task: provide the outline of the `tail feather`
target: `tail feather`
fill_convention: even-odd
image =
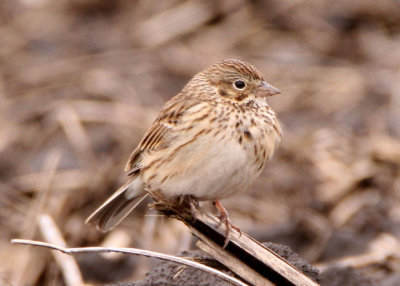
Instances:
[[[143,199],[148,195],[140,181],[141,180],[137,177],[120,188],[94,212],[92,213],[86,221],[86,223],[91,224],[96,224],[97,228],[103,232],[106,232],[112,229],[120,223],[134,208],[138,206]]]

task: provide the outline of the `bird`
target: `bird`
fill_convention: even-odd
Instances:
[[[100,231],[106,232],[118,225],[151,191],[157,191],[166,201],[185,196],[189,196],[197,201],[213,201],[220,214],[220,222],[226,224],[225,247],[229,239],[229,232],[232,226],[227,211],[219,200],[244,192],[260,174],[280,143],[282,131],[276,114],[267,103],[266,98],[281,93],[278,89],[266,82],[262,73],[249,63],[234,59],[227,59],[216,63],[196,74],[184,87],[182,91],[165,103],[159,114],[138,145],[131,154],[125,168],[127,181],[95,211],[85,221],[90,224],[95,224]]]

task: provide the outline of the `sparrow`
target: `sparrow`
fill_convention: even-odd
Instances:
[[[266,98],[280,93],[280,91],[265,81],[263,74],[250,64],[234,59],[227,59],[212,65],[194,76],[178,94],[166,102],[154,122],[130,156],[125,169],[127,177],[126,183],[121,187],[96,210],[90,216],[86,222],[96,224],[98,229],[104,232],[109,231],[117,225],[151,192],[156,192],[168,201],[187,195],[198,201],[213,201],[220,213],[220,222],[226,224],[226,236],[225,247],[229,239],[229,232],[232,227],[227,210],[221,204],[220,200],[237,194],[245,190],[260,174],[268,161],[273,155],[278,146],[282,136],[282,131],[276,114],[266,102]]]

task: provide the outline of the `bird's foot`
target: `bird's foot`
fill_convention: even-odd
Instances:
[[[226,229],[225,235],[225,239],[223,247],[224,248],[227,246],[230,240],[230,234],[232,229],[236,230],[241,236],[241,230],[237,227],[232,225],[231,221],[230,223],[229,215],[228,211],[224,208],[222,204],[219,200],[215,200],[214,203],[214,204],[220,213],[220,214],[218,217],[220,221],[220,224],[225,223]]]

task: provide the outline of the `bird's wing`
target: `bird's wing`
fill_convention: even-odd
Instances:
[[[194,98],[188,98],[177,96],[166,103],[162,109],[160,114],[146,133],[136,149],[132,153],[126,165],[125,169],[128,175],[136,174],[142,166],[142,157],[143,153],[149,151],[158,150],[168,147],[172,136],[168,136],[177,124],[179,124],[181,118],[189,108],[201,103],[202,100]]]

